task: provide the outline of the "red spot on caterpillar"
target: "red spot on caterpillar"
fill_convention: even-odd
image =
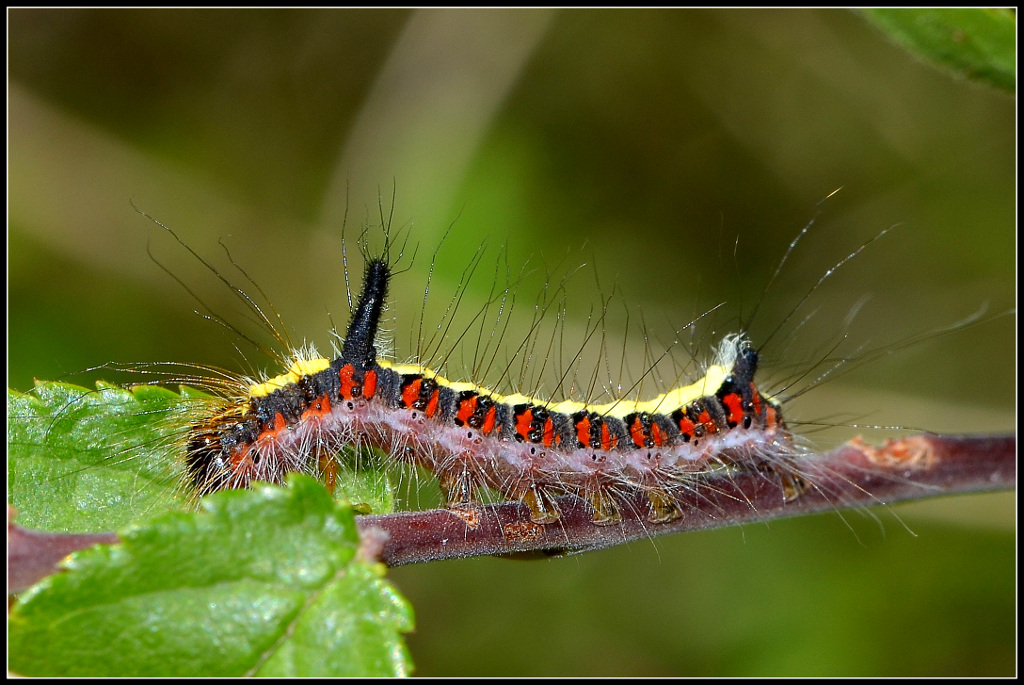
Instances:
[[[301,418],[304,419],[315,417],[322,417],[330,413],[331,409],[331,405],[330,398],[326,394],[319,397],[315,398],[309,408],[303,412]]]
[[[250,447],[248,446],[244,449],[239,451],[234,454],[230,458],[232,469],[236,470],[243,465],[251,465],[251,460],[249,457]]]
[[[702,424],[708,433],[714,433],[718,432],[718,428],[707,409],[701,411],[698,417],[699,424]]]
[[[484,434],[488,434],[494,429],[496,421],[496,408],[492,405],[486,413],[484,422],[481,429]]]
[[[647,437],[644,430],[643,422],[639,414],[634,417],[634,418],[629,427],[630,435],[634,444],[638,447],[643,448],[645,445]]]
[[[734,427],[739,425],[743,422],[744,415],[742,398],[735,393],[731,393],[722,398],[722,402],[729,411],[727,418],[730,427]]]
[[[476,409],[477,399],[477,395],[473,395],[459,402],[459,407],[455,417],[456,424],[461,426],[466,425],[474,414]]]
[[[341,384],[340,391],[340,396],[344,399],[353,399],[353,389],[358,386],[357,382],[353,380],[354,368],[351,364],[346,364],[339,369],[339,379]]]
[[[679,420],[679,426],[681,433],[690,438],[695,437],[695,433],[696,425],[687,416],[683,415]]]
[[[414,404],[419,398],[422,379],[416,378],[402,388],[402,402],[407,409],[414,409]]]
[[[585,414],[576,423],[577,437],[581,447],[587,447],[590,443],[591,426],[589,416]]]
[[[532,411],[529,406],[524,406],[521,413],[516,414],[516,422],[515,429],[517,434],[517,438],[521,441],[529,441],[529,436],[533,416]]]
[[[543,430],[542,441],[545,446],[550,447],[552,444],[554,436],[553,423],[552,419],[549,417],[545,421]]]
[[[652,422],[651,431],[651,436],[655,446],[661,447],[665,445],[665,436],[658,424],[656,422]]]
[[[273,439],[287,427],[287,423],[283,415],[279,412],[276,412],[273,422],[270,427],[261,432],[258,439]]]
[[[426,407],[425,412],[428,417],[433,417],[437,410],[439,402],[440,390],[435,388],[431,395]]]
[[[371,399],[374,397],[378,380],[376,372],[374,370],[370,370],[365,373],[363,383],[363,390],[362,394],[364,398]]]
[[[601,441],[600,445],[602,450],[609,450],[613,448],[617,445],[617,437],[611,434],[610,430],[606,424],[602,423],[601,426]]]

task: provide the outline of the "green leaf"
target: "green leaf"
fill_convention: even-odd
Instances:
[[[1009,9],[952,8],[916,9],[868,9],[862,11],[898,42],[927,60],[970,78],[1013,92],[1016,88],[1015,68],[1016,62],[1016,13]]]
[[[352,509],[334,502],[323,486],[307,476],[293,475],[287,489],[265,485],[253,491],[227,491],[204,498],[199,514],[170,513],[121,533],[122,545],[96,547],[73,554],[66,563],[67,572],[51,576],[27,592],[11,612],[9,620],[9,667],[17,673],[36,676],[229,676],[252,675],[297,676],[390,676],[407,674],[411,667],[400,633],[412,630],[412,609],[382,577],[383,565],[366,563],[357,553],[358,538]]]
[[[211,398],[195,391],[184,391],[181,395],[157,386],[139,386],[128,390],[100,382],[93,391],[72,384],[38,382],[32,394],[8,390],[8,497],[19,512],[19,523],[27,527],[61,531],[95,532],[120,528],[155,508],[181,508],[185,501],[176,495],[176,486],[182,475],[182,460],[171,457],[176,435],[181,433],[184,417]]]
[[[19,513],[19,523],[25,527],[56,531],[96,532],[121,528],[143,516],[168,509],[177,510],[190,508],[188,493],[183,486],[183,441],[196,416],[209,415],[223,401],[183,385],[180,394],[159,386],[141,385],[126,389],[99,381],[95,391],[66,383],[37,382],[31,394],[8,390],[8,496]],[[388,513],[394,510],[392,491],[383,465],[366,454],[354,455],[351,451],[340,458],[342,465],[335,484],[336,495],[376,513]]]
[[[375,451],[366,449],[358,450],[348,445],[336,457],[341,465],[333,486],[336,498],[351,503],[359,514],[383,514],[395,512],[396,504],[392,486],[388,478],[386,466]]]

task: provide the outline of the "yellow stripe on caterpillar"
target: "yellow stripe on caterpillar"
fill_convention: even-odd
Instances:
[[[330,366],[330,361],[324,358],[307,359],[301,359],[294,361],[286,373],[276,376],[262,383],[251,385],[248,391],[248,396],[253,398],[266,396],[276,391],[295,384],[302,378],[317,373],[326,369]]]

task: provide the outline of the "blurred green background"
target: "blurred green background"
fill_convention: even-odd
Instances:
[[[352,240],[365,222],[378,223],[378,196],[419,252],[394,285],[392,334],[399,359],[411,356],[431,254],[451,225],[437,260],[426,319],[435,321],[481,241],[489,248],[460,308],[460,332],[489,295],[497,258],[517,279],[522,263],[531,264],[503,349],[514,350],[528,329],[535,293],[585,263],[570,280],[560,363],[531,359],[531,388],[573,357],[601,292],[619,301],[604,326],[615,369],[625,339],[635,381],[646,342],[659,353],[675,328],[715,303],[727,304],[699,325],[692,341],[700,351],[762,302],[751,331],[763,341],[827,268],[887,226],[901,225],[827,282],[764,351],[766,383],[778,388],[836,343],[847,357],[947,326],[986,305],[993,315],[1015,307],[1015,97],[951,77],[906,54],[857,14],[837,10],[449,11],[368,10],[236,11],[10,10],[9,15],[9,385],[19,389],[108,361],[191,361],[244,369],[232,338],[191,312],[197,304],[147,256],[147,248],[219,314],[245,328],[239,302],[129,203],[172,226],[198,251],[229,271],[219,238],[278,308],[295,338],[329,350],[328,328],[347,322],[340,231],[347,208],[352,275],[361,271]],[[1015,493],[947,499],[864,514],[858,512],[663,538],[579,557],[530,563],[484,559],[396,569],[390,575],[415,605],[418,631],[408,639],[420,675],[1011,675],[1015,667]],[[786,407],[792,420],[907,426],[943,432],[1014,431],[1015,315],[1003,317],[907,348],[821,385]],[[813,217],[817,226],[768,296],[760,296],[787,243]],[[472,363],[477,339],[454,345],[449,375]],[[859,431],[837,429],[812,435],[826,446]],[[864,305],[840,342],[845,318],[860,302]]]

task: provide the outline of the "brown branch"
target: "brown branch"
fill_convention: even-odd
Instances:
[[[548,555],[583,552],[666,534],[748,523],[836,509],[874,506],[944,495],[1012,489],[1016,486],[1016,435],[967,437],[928,435],[888,441],[876,449],[856,439],[827,454],[808,456],[804,479],[808,487],[796,497],[786,501],[786,486],[778,474],[767,472],[724,475],[706,479],[677,499],[684,515],[671,522],[654,524],[647,521],[649,506],[642,494],[622,503],[622,522],[607,527],[593,524],[591,505],[570,495],[556,499],[562,516],[557,522],[543,526],[531,522],[527,506],[514,501],[462,511],[435,510],[357,517],[357,524],[368,552],[389,566],[483,555]],[[110,532],[91,535],[43,533],[8,524],[9,593],[24,589],[54,571],[56,562],[73,551],[99,543],[115,543],[118,537]]]
[[[8,506],[8,594],[27,589],[46,576],[55,572],[60,561],[70,553],[97,544],[115,544],[120,541],[115,533],[81,534],[52,533],[27,529],[15,525],[11,522],[16,514],[15,510]]]

